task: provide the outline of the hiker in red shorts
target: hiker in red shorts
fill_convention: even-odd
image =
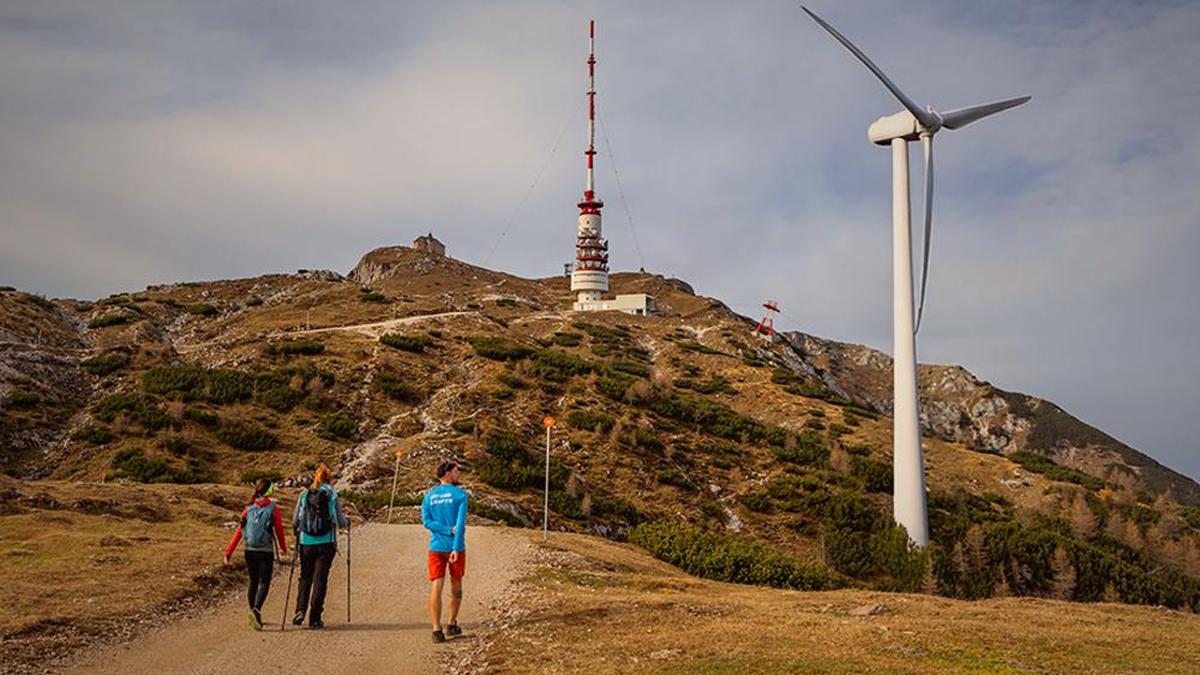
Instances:
[[[422,502],[422,520],[424,527],[431,532],[428,556],[428,572],[431,583],[430,606],[434,643],[445,642],[447,633],[451,637],[463,634],[457,619],[463,596],[462,583],[466,565],[465,534],[468,505],[468,494],[458,486],[460,473],[458,463],[444,460],[435,471],[440,484],[428,490]],[[450,617],[444,633],[441,621],[441,598],[447,567],[451,578]]]

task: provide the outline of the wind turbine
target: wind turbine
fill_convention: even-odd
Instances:
[[[893,246],[894,432],[893,451],[894,493],[893,506],[894,520],[905,528],[911,541],[922,547],[928,544],[929,533],[918,404],[915,341],[923,311],[928,273],[932,216],[933,166],[933,136],[942,128],[955,130],[988,116],[1025,103],[1031,99],[1027,96],[947,111],[941,114],[929,105],[923,110],[905,94],[857,47],[820,17],[803,6],[806,13],[864,64],[905,108],[901,112],[877,119],[868,129],[868,138],[878,146],[891,145],[893,162]],[[919,306],[914,327],[908,143],[917,140],[922,142],[925,162],[924,197],[924,245]]]

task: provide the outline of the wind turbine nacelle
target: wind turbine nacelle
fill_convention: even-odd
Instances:
[[[920,137],[920,122],[909,112],[905,110],[895,114],[879,118],[868,127],[868,137],[873,143],[883,146],[890,145],[892,140],[899,138],[908,141],[917,141]]]

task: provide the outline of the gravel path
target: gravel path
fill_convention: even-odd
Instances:
[[[432,645],[427,611],[428,585],[426,570],[427,533],[418,525],[376,525],[355,528],[352,555],[352,623],[346,624],[346,560],[340,552],[332,569],[325,611],[325,631],[309,631],[291,626],[280,633],[280,621],[288,579],[286,563],[275,575],[263,618],[270,623],[259,633],[248,627],[244,590],[200,616],[169,623],[129,643],[103,649],[77,664],[70,673],[235,673],[262,670],[320,674],[339,672],[356,674],[430,672],[478,647],[480,628],[503,614],[510,587],[522,564],[532,557],[532,546],[520,531],[493,527],[473,527],[468,530],[468,560],[463,611],[459,620],[466,634],[443,645]],[[289,612],[295,604],[293,596],[288,602]]]

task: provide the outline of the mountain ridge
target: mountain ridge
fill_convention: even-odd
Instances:
[[[571,312],[568,278],[527,279],[400,246],[369,251],[348,274],[310,270],[242,279],[167,284],[93,301],[48,300],[11,290],[0,294],[1,457],[9,473],[26,478],[240,484],[258,475],[294,480],[321,461],[338,468],[341,488],[378,507],[395,479],[401,500],[411,500],[427,485],[428,468],[437,458],[460,457],[478,486],[476,506],[491,518],[528,525],[541,518],[541,418],[558,417],[551,471],[551,526],[623,539],[642,521],[673,519],[771,544],[796,558],[828,563],[845,582],[914,590],[924,582],[894,564],[908,559],[890,533],[890,358],[877,350],[791,332],[769,343],[752,335],[753,322],[716,299],[696,295],[687,283],[648,273],[613,273],[612,292],[655,294],[660,312],[653,317]],[[1191,481],[1038,398],[1000,391],[958,366],[921,365],[921,395],[937,582],[923,585],[962,598],[1004,592],[1189,605],[1200,603],[1200,593],[1158,563],[1200,577],[1200,489]],[[1081,578],[1099,565],[1102,577],[1051,588],[1043,569],[1067,569]]]

